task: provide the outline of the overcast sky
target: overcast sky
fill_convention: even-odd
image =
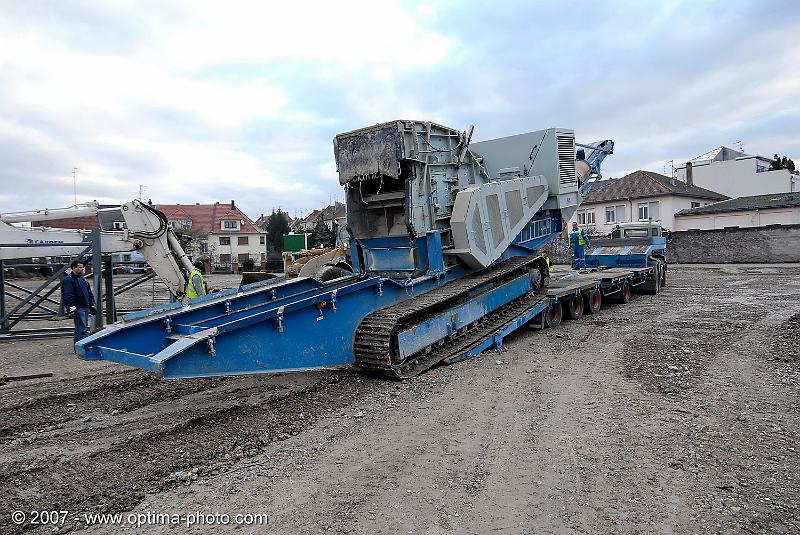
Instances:
[[[429,120],[461,129],[475,124],[475,141],[554,126],[573,128],[579,141],[615,140],[615,154],[604,161],[604,176],[618,177],[638,168],[662,172],[670,159],[680,162],[718,146],[742,141],[745,152],[770,156],[775,152],[800,158],[800,9],[795,1],[474,2],[467,0],[432,2],[261,2],[0,0],[0,212],[71,205],[73,198],[72,168],[77,167],[77,201],[123,202],[138,196],[139,186],[156,203],[235,201],[253,218],[279,205],[294,215],[341,197],[333,160],[332,139],[336,133],[398,118]]]

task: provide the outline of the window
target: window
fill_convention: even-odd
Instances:
[[[113,229],[116,230],[120,230],[127,229],[127,223],[123,221],[114,221],[113,224]]]
[[[192,220],[170,220],[168,223],[173,230],[180,231],[186,231],[190,229],[192,224]]]
[[[231,255],[229,254],[219,254],[220,262],[225,263],[230,263]]]
[[[240,245],[245,245],[245,246],[249,245],[249,237],[247,236],[239,236],[237,240],[237,244]]]
[[[649,232],[647,228],[629,228],[624,230],[624,238],[647,238]]]
[[[223,220],[223,229],[238,229],[239,227],[239,221],[235,220]]]
[[[220,237],[219,240],[220,245],[229,245],[231,244],[230,237]]]
[[[658,220],[660,216],[660,204],[658,200],[653,202],[645,203],[638,203],[638,216],[639,220],[644,221],[651,219]]]
[[[702,205],[701,204],[700,202],[691,202],[691,208],[698,208]]]
[[[596,221],[595,220],[595,209],[581,209],[576,212],[577,221],[579,225],[594,225]]]
[[[660,220],[660,201],[649,202],[649,207],[650,217],[654,220]]]
[[[260,245],[265,245],[265,237],[264,235],[260,235],[259,237],[259,241]]]
[[[199,249],[201,253],[207,253],[208,251],[208,243],[206,242],[200,242]]]
[[[617,205],[613,206],[606,206],[606,223],[616,223],[625,221],[625,205]]]
[[[249,255],[246,253],[239,253],[238,255],[238,259],[239,263],[249,260]]]

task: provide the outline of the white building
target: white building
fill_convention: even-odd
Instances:
[[[266,264],[266,234],[264,230],[255,226],[252,220],[239,209],[233,200],[229,203],[175,205],[156,205],[157,209],[163,212],[167,217],[171,226],[180,232],[189,234],[194,238],[188,252],[194,257],[201,257],[210,259],[213,269],[239,271],[245,261],[252,261],[256,267]]]
[[[678,179],[731,197],[752,196],[773,193],[800,192],[800,175],[793,174],[785,169],[771,170],[771,160],[761,156],[753,156],[725,147],[719,147],[687,162],[692,166],[682,165],[676,169]],[[692,169],[687,180],[687,167]]]
[[[621,178],[613,180],[601,188],[592,190],[585,198],[570,220],[568,229],[574,221],[594,234],[609,234],[617,223],[652,220],[659,223],[666,229],[673,230],[675,222],[674,214],[684,209],[704,206],[728,199],[724,195],[695,186],[690,186],[680,181],[652,172],[639,170]]]
[[[800,224],[800,193],[784,193],[755,196],[741,197],[697,208],[684,210],[675,214],[675,230],[705,230],[722,229],[728,227],[761,227],[769,225],[795,225]]]

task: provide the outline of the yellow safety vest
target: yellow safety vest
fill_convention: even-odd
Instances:
[[[186,288],[186,298],[195,298],[206,294],[205,285],[204,279],[202,273],[199,269],[195,268],[190,272],[189,277]],[[195,276],[199,276],[201,281],[201,289],[202,293],[198,294],[193,285],[192,280]]]
[[[545,256],[546,263],[548,267],[548,271],[551,273],[553,272],[554,268],[551,264],[551,262],[549,256],[547,256],[546,258]]]
[[[581,245],[586,245],[587,241],[586,241],[583,229],[579,227],[578,230],[578,244]]]

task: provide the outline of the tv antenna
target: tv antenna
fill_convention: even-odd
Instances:
[[[74,166],[72,173],[73,178],[74,194],[74,204],[77,205],[77,184],[76,177],[78,168]]]

